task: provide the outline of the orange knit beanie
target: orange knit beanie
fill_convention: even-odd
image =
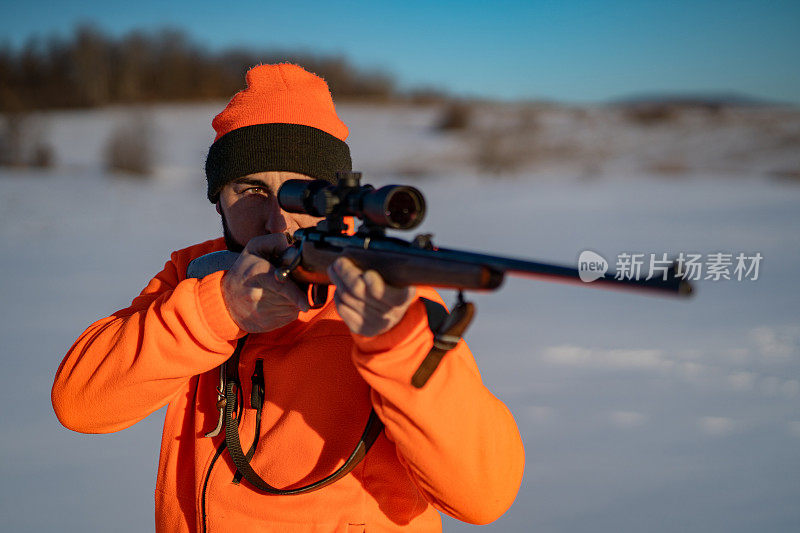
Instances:
[[[335,181],[335,172],[352,170],[349,148],[345,142],[349,129],[338,117],[327,85],[323,79],[296,65],[288,64],[258,65],[246,73],[247,87],[234,96],[223,111],[211,122],[217,134],[206,159],[206,174],[208,182],[208,199],[216,203],[220,191],[227,182],[252,173],[274,170],[299,172],[314,178]]]

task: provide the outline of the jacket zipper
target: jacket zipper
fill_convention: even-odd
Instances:
[[[201,503],[202,525],[202,529],[203,533],[207,533],[207,511],[206,509],[207,505],[206,501],[207,497],[207,492],[209,480],[214,466],[226,447],[226,442],[222,441],[215,454],[210,464],[204,480],[202,492]]]

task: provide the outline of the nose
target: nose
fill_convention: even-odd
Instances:
[[[273,200],[268,207],[268,212],[269,214],[265,221],[265,228],[268,233],[285,233],[288,229],[288,223],[286,214],[280,207],[276,200]]]
[[[282,211],[282,216],[285,228],[283,231],[291,235],[296,231],[302,227],[293,216],[289,213]]]
[[[282,210],[276,204],[275,208],[270,210],[270,215],[266,221],[265,229],[269,233],[286,233],[290,235],[302,227],[301,225],[292,214]]]

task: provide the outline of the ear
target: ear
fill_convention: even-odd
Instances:
[[[219,200],[218,200],[215,205],[216,210],[219,215],[222,215],[221,205]]]

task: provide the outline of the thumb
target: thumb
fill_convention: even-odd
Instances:
[[[245,248],[245,252],[267,259],[279,257],[289,246],[286,236],[281,233],[275,233],[252,238],[247,244]]]

